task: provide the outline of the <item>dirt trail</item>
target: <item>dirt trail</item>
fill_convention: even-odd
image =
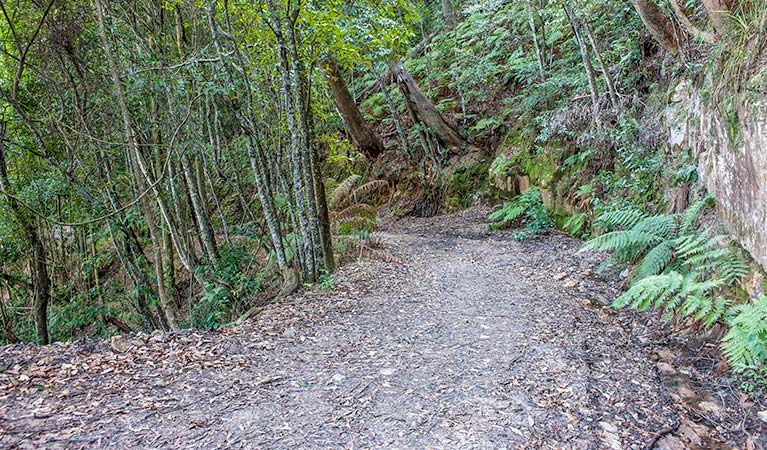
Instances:
[[[257,321],[214,333],[188,332],[129,338],[125,352],[115,352],[105,342],[83,342],[45,347],[15,346],[0,349],[0,446],[23,448],[416,448],[643,449],[671,430],[679,432],[681,416],[627,318],[601,306],[615,296],[615,289],[594,275],[595,256],[577,253],[580,242],[558,235],[519,244],[502,233],[488,235],[481,211],[457,216],[402,221],[381,234],[386,249],[403,263],[365,262],[346,265],[335,278],[340,281],[330,293],[311,291],[266,308]],[[697,448],[714,448],[711,441]]]

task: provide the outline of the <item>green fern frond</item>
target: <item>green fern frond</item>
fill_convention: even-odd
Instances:
[[[679,257],[685,259],[693,255],[700,254],[718,246],[718,242],[717,238],[709,238],[707,232],[695,233],[679,236],[672,241]]]
[[[763,372],[767,361],[767,295],[764,295],[752,303],[739,305],[731,308],[731,318],[730,322],[731,328],[723,340],[722,349],[724,354],[730,363],[734,371],[741,372],[759,366]]]
[[[642,220],[648,216],[638,209],[623,209],[614,211],[607,212],[600,215],[595,222],[595,227],[608,231],[612,230],[616,228],[627,229],[631,228]]]
[[[501,206],[495,211],[488,216],[488,219],[496,222],[489,225],[490,230],[496,230],[510,224],[514,221],[520,218],[526,224],[522,234],[523,238],[543,232],[555,225],[544,206],[541,191],[536,187],[531,187],[527,191]]]
[[[716,248],[697,254],[691,255],[679,255],[679,257],[684,259],[684,265],[691,269],[703,272],[704,271],[709,271],[712,269],[717,267],[720,259],[726,256],[730,253],[728,249],[722,248]]]
[[[616,299],[611,306],[614,308],[622,308],[628,306],[641,311],[655,305],[662,305],[670,297],[678,292],[685,278],[681,274],[674,272],[666,274],[651,276],[638,281],[627,291]]]
[[[686,317],[693,316],[695,320],[699,320],[698,316],[705,317],[711,310],[714,303],[707,298],[693,295],[688,297],[684,304],[679,309],[680,316],[684,318]]]
[[[747,276],[750,270],[748,263],[737,255],[731,252],[718,260],[717,273],[719,276],[726,284],[731,285],[737,284]]]
[[[645,278],[649,276],[656,275],[662,272],[670,263],[674,256],[673,252],[674,248],[673,244],[669,241],[663,241],[647,253],[642,262],[634,272],[634,278],[639,279]]]
[[[708,328],[718,321],[723,320],[731,303],[729,299],[722,298],[720,297],[710,303],[712,306],[706,314],[696,314],[695,320],[703,320],[704,326]]]
[[[494,220],[499,220],[504,223],[513,221],[522,215],[525,211],[525,207],[521,205],[517,205],[513,203],[507,203],[497,210],[492,213],[488,216],[489,220],[496,221]]]
[[[631,230],[620,230],[607,233],[599,236],[589,241],[583,246],[581,250],[603,251],[614,251],[619,250],[640,251],[649,247],[658,245],[663,240],[659,236],[648,232],[638,232]]]
[[[680,233],[685,234],[694,230],[696,222],[702,211],[714,204],[713,198],[709,196],[691,205],[683,214],[682,223],[680,229]]]
[[[675,315],[692,319],[707,328],[721,321],[731,326],[722,343],[723,352],[735,371],[755,370],[767,377],[767,295],[752,303],[732,306],[732,300],[723,296],[726,287],[736,285],[750,272],[749,264],[735,251],[722,244],[730,239],[725,236],[712,236],[711,230],[700,230],[697,221],[702,211],[711,204],[710,198],[696,203],[683,213],[645,217],[635,210],[623,210],[601,215],[599,221],[605,229],[618,228],[595,238],[585,244],[583,250],[611,251],[612,255],[607,263],[634,266],[631,287],[614,301],[613,308],[629,307],[639,310],[654,309],[663,311],[664,319]]]
[[[677,221],[675,215],[659,215],[655,216],[651,216],[641,220],[632,227],[631,232],[651,233],[667,239],[674,235],[677,229]]]

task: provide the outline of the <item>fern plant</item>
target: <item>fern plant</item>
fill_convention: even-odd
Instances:
[[[628,209],[610,212],[598,217],[597,224],[608,232],[590,241],[584,246],[584,250],[612,251],[610,263],[631,268],[632,283],[629,289],[614,301],[613,307],[620,308],[628,306],[640,310],[653,309],[663,311],[666,318],[674,315],[684,318],[690,318],[708,328],[718,321],[731,327],[721,343],[723,352],[734,372],[750,374],[763,384],[767,381],[767,296],[763,295],[756,301],[737,304],[728,296],[749,272],[749,266],[739,255],[721,244],[724,236],[712,236],[709,230],[700,230],[696,221],[702,210],[711,203],[707,199],[695,204],[682,214],[648,216],[638,210]]]
[[[388,182],[384,180],[376,180],[361,184],[362,176],[354,174],[348,177],[339,184],[332,192],[330,196],[330,218],[332,227],[336,233],[348,235],[360,230],[367,231],[375,231],[378,227],[376,220],[376,208],[368,202],[376,195],[388,189]]]
[[[759,299],[753,302],[734,306],[730,312],[730,330],[723,339],[722,349],[732,368],[737,372],[750,372],[763,380],[767,375],[765,367],[767,363],[767,295],[762,295]]]
[[[380,245],[373,234],[378,228],[377,213],[376,207],[371,203],[376,196],[384,193],[390,187],[386,180],[378,180],[363,182],[363,178],[359,175],[351,175],[338,184],[329,196],[329,202],[331,227],[334,233],[333,240],[338,246],[337,250],[343,254],[353,254],[360,257],[364,255],[372,256],[386,260],[391,259],[386,253],[378,249]]]
[[[700,213],[713,202],[707,198],[696,203],[683,213],[649,216],[636,209],[625,209],[601,214],[595,225],[607,232],[589,241],[581,250],[610,251],[611,256],[603,267],[629,268],[631,287],[614,301],[613,306],[619,308],[629,306],[639,310],[654,309],[663,311],[666,318],[675,315],[692,318],[707,327],[725,318],[731,301],[721,295],[722,291],[737,284],[748,273],[749,267],[745,261],[728,248],[722,246],[723,236],[712,236],[709,230],[700,230],[697,224]]]
[[[524,227],[513,234],[516,240],[523,240],[535,235],[548,231],[554,226],[554,222],[544,207],[541,192],[537,187],[531,187],[527,191],[501,206],[495,211],[489,215],[488,219],[494,222],[489,225],[490,230],[497,230],[511,225],[516,221],[523,223]]]

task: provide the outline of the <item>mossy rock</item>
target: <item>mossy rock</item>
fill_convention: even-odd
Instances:
[[[465,158],[457,165],[450,168],[449,177],[446,195],[446,206],[449,211],[453,211],[471,206],[477,195],[481,195],[487,191],[490,183],[487,175],[489,168],[489,164],[486,157],[476,158],[477,154],[470,158]]]

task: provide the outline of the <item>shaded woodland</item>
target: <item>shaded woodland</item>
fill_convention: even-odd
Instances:
[[[555,227],[590,241],[589,248],[614,252],[612,262],[631,288],[617,306],[659,307],[695,322],[730,327],[725,352],[738,369],[761,367],[763,342],[750,339],[764,326],[758,318],[767,300],[738,290],[749,273],[759,272],[741,248],[723,249],[698,217],[712,205],[698,179],[695,152],[670,145],[664,109],[681,80],[692,80],[704,99],[720,100],[737,129],[739,96],[763,93],[766,19],[763,1],[506,1],[322,0],[208,1],[6,0],[0,2],[0,242],[0,330],[2,342],[70,340],[83,336],[185,328],[217,328],[241,317],[252,317],[258,307],[301,289],[332,287],[334,269],[345,260],[376,255],[377,206],[396,216],[429,216],[482,202],[501,205],[490,217],[491,229],[518,226],[517,238],[528,239]]]

